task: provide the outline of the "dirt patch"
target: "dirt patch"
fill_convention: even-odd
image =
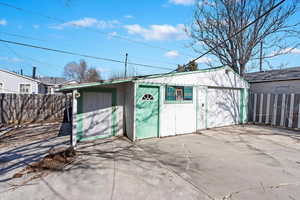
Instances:
[[[66,148],[61,147],[63,148],[54,149],[49,151],[48,155],[47,155],[41,160],[37,162],[30,164],[25,168],[19,172],[15,173],[12,177],[13,178],[19,178],[25,175],[27,175],[31,173],[45,171],[61,171],[68,165],[75,161],[76,156],[76,152],[72,147]]]

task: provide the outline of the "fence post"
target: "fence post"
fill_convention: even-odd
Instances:
[[[253,122],[256,122],[256,111],[257,99],[257,95],[258,94],[254,93],[254,103],[253,116]]]
[[[284,121],[285,111],[285,107],[286,103],[285,105],[286,101],[285,103],[286,99],[286,94],[282,94],[282,102],[281,111],[280,126],[284,126]]]
[[[290,104],[290,108],[288,122],[288,127],[290,127],[291,128],[293,124],[293,120],[294,108],[294,94],[291,94]]]
[[[266,118],[265,123],[268,124],[269,123],[270,115],[270,100],[271,94],[267,94],[267,102],[266,106],[267,104],[266,111]]]
[[[1,94],[0,105],[0,123],[4,123],[4,113],[3,104],[4,98],[4,94]]]
[[[274,125],[276,125],[277,115],[277,108],[278,100],[278,96],[279,95],[275,94],[274,106],[273,111],[273,120],[272,125],[276,126]]]
[[[262,123],[263,107],[263,99],[264,95],[262,92],[260,95],[260,102],[259,109],[260,107],[259,114],[259,123]]]

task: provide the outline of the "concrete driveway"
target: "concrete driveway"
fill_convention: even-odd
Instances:
[[[11,180],[7,185],[1,184],[0,199],[88,199],[141,199],[145,200],[150,199],[233,199],[251,200],[256,199],[270,200],[279,199],[300,199],[300,133],[297,132],[258,126],[233,126],[203,131],[201,134],[195,134],[164,138],[139,141],[134,144],[123,138],[115,138],[85,143],[81,143],[78,147],[79,160],[62,172],[54,172],[49,175],[17,189],[7,191],[7,187],[22,180]]]

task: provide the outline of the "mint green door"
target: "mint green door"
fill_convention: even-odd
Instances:
[[[159,133],[159,87],[145,86],[139,86],[137,89],[136,110],[136,138],[139,139],[158,137]]]

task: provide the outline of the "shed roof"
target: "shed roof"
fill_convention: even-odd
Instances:
[[[300,80],[300,67],[293,67],[291,68],[282,69],[276,70],[271,70],[262,72],[258,72],[248,73],[245,75],[245,79],[249,81],[250,83],[259,82],[267,82],[276,81],[295,80]]]
[[[99,82],[85,83],[69,86],[64,87],[58,90],[61,91],[69,91],[77,89],[81,89],[84,88],[101,86],[118,84],[128,82],[132,82],[138,80],[145,80],[155,78],[165,77],[182,75],[196,73],[210,72],[211,71],[220,70],[228,67],[226,66],[222,66],[218,67],[205,69],[201,69],[196,71],[186,72],[170,72],[162,74],[156,74],[141,76],[127,77],[129,78],[115,80],[103,81]],[[242,77],[239,78],[243,79]]]

